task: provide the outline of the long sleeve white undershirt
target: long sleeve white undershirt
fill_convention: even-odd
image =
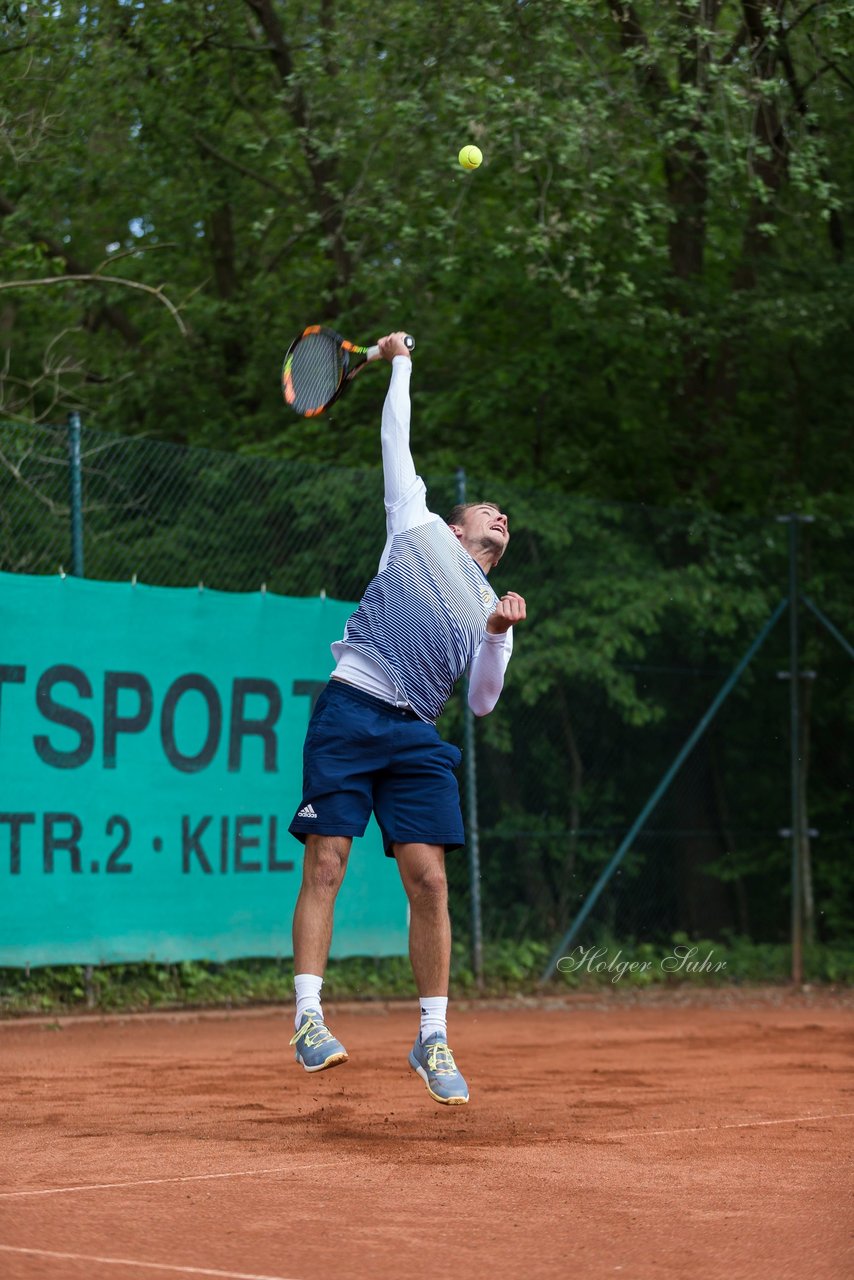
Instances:
[[[381,439],[384,476],[384,497],[387,520],[387,539],[379,564],[379,572],[385,567],[395,535],[442,518],[426,507],[426,486],[416,472],[410,449],[410,407],[409,386],[412,367],[410,357],[396,356],[392,363],[391,379],[382,414]],[[512,653],[513,637],[511,627],[507,632],[498,634],[486,632],[472,659],[469,675],[468,703],[475,715],[484,716],[493,710],[502,691],[506,668]],[[338,662],[334,675],[396,705],[406,705],[406,701],[379,665],[358,651],[339,641],[332,648]]]

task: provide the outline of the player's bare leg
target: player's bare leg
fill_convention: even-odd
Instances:
[[[322,976],[325,970],[332,938],[335,902],[344,877],[352,840],[348,837],[308,835],[305,845],[302,882],[293,917],[294,973],[315,973]]]
[[[451,938],[444,846],[410,843],[394,845],[394,851],[410,907],[409,954],[419,994],[423,996],[448,996]]]
[[[406,843],[393,846],[410,907],[409,949],[413,972],[421,999],[422,1025],[430,1034],[419,1033],[409,1059],[410,1065],[424,1081],[431,1096],[438,1102],[457,1105],[467,1103],[469,1094],[465,1081],[457,1068],[447,1042],[446,1013],[450,965],[451,937],[444,847],[426,844]]]
[[[331,945],[335,902],[344,877],[351,844],[349,837],[310,835],[306,838],[302,882],[293,918],[294,973],[297,994],[296,1033],[291,1042],[296,1048],[296,1060],[309,1072],[319,1071],[346,1061],[347,1051],[332,1035],[323,1020],[320,998],[320,991]]]

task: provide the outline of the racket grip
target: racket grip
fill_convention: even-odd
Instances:
[[[365,362],[369,362],[377,359],[380,354],[378,345],[373,345],[367,348],[365,355]],[[408,334],[404,336],[404,344],[410,352],[415,349],[415,339]]]

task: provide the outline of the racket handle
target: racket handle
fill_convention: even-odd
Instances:
[[[369,362],[377,359],[380,354],[378,345],[372,345],[366,350],[365,361]],[[415,349],[415,342],[414,338],[407,334],[404,338],[404,344],[410,352]]]

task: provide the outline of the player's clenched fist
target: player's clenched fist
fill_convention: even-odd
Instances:
[[[381,356],[390,362],[398,355],[411,356],[411,351],[414,346],[412,339],[403,331],[398,331],[379,339],[377,344]]]
[[[525,600],[518,594],[514,592],[509,592],[500,598],[497,605],[487,622],[487,631],[493,634],[500,634],[505,632],[512,626],[526,618],[526,607]]]

